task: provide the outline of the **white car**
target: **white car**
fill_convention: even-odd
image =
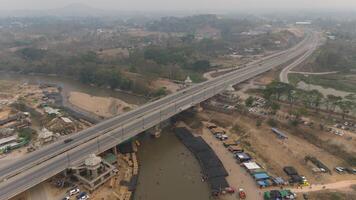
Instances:
[[[335,170],[339,173],[343,173],[345,170],[345,168],[341,167],[336,167]]]
[[[227,140],[228,138],[228,136],[224,134],[220,136],[222,137],[218,138],[223,141],[223,140]]]
[[[80,189],[79,188],[75,188],[73,190],[72,188],[69,192],[69,195],[72,196],[79,193],[80,191]]]
[[[86,200],[90,198],[89,195],[85,195],[81,197],[80,200]]]

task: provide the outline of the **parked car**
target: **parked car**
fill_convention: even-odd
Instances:
[[[237,146],[229,146],[228,149],[230,152],[235,153],[241,153],[245,151]]]
[[[68,191],[70,192],[68,192],[70,196],[77,194],[81,191],[80,190],[79,188],[74,188],[70,190]]]
[[[246,199],[246,194],[242,188],[240,188],[239,191],[239,198],[242,199]]]
[[[89,195],[86,195],[82,197],[78,200],[86,200],[90,198]]]
[[[219,139],[222,141],[224,141],[228,139],[228,136],[224,134],[223,133]]]
[[[223,134],[219,133],[217,133],[216,135],[215,133],[215,138],[220,139]]]
[[[78,199],[78,200],[87,195],[87,193],[85,192],[81,192],[80,194],[75,197]]]
[[[345,168],[341,167],[335,167],[335,171],[338,173],[344,173],[345,172]]]

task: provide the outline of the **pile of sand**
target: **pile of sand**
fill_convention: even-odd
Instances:
[[[110,97],[103,97],[91,96],[87,94],[79,92],[70,92],[69,97],[69,102],[73,105],[79,108],[84,110],[95,114],[102,117],[112,117],[112,116],[120,114],[133,108],[135,107],[119,99],[114,98]]]

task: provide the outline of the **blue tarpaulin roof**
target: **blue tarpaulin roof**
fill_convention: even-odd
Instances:
[[[253,175],[256,180],[260,180],[269,179],[269,175],[268,174],[263,172],[264,173],[257,173]]]
[[[268,182],[267,182],[263,180],[259,181],[257,181],[257,184],[260,186],[265,187],[269,186]]]

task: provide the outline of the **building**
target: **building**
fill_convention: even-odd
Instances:
[[[299,21],[301,22],[297,22],[294,24],[299,25],[309,25],[313,24],[309,21]]]
[[[59,109],[55,109],[47,106],[45,108],[44,106],[44,111],[49,115],[60,115],[60,110]]]
[[[239,102],[239,97],[235,92],[235,90],[232,85],[229,85],[225,91],[221,93],[217,96],[218,100],[220,100],[220,102],[225,103],[232,105],[234,105]]]
[[[45,128],[44,128],[39,132],[38,137],[39,139],[42,144],[47,143],[53,141],[54,137],[54,136],[53,132],[52,132]]]
[[[84,187],[90,191],[93,191],[107,181],[117,173],[117,169],[109,163],[101,158],[93,154],[91,154],[84,162],[83,164],[77,167],[75,167],[71,168],[75,171],[74,175],[79,181],[83,183]]]
[[[0,140],[0,150],[4,150],[10,147],[18,145],[17,138],[17,136],[12,136],[8,137],[5,138],[1,139]]]
[[[184,86],[187,87],[191,86],[193,83],[190,77],[191,76],[187,76],[186,80],[184,82]]]

